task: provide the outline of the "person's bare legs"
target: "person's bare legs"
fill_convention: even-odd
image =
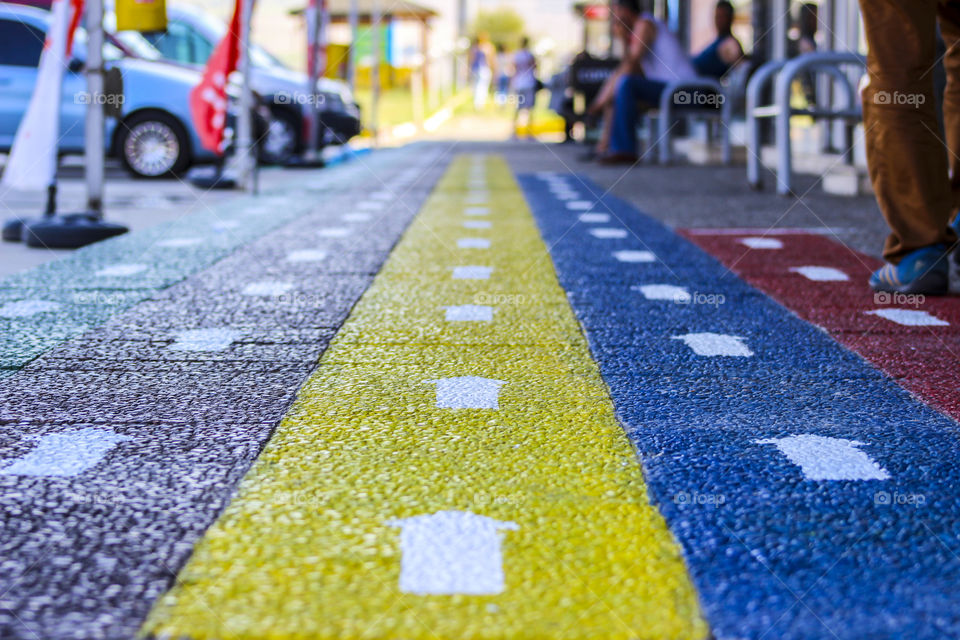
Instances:
[[[610,141],[612,133],[613,120],[614,116],[614,108],[613,104],[608,104],[603,111],[601,134],[599,139],[595,147],[595,151],[598,156],[605,155],[609,150]]]

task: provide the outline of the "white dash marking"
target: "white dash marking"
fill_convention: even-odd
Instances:
[[[259,281],[247,285],[242,291],[243,295],[263,297],[274,297],[282,295],[293,289],[294,285],[290,282],[274,281]]]
[[[744,338],[730,335],[706,332],[686,334],[681,336],[675,336],[671,339],[682,340],[696,355],[710,357],[724,356],[729,357],[751,357],[755,354],[744,344]]]
[[[739,240],[740,243],[752,249],[765,250],[775,250],[783,248],[783,242],[775,238],[759,237],[747,237]]]
[[[601,213],[584,213],[579,216],[579,221],[585,223],[606,223],[610,221],[610,215]]]
[[[857,441],[807,434],[802,434],[783,438],[758,440],[756,444],[773,444],[791,462],[800,467],[805,478],[809,480],[885,480],[890,478],[889,473],[872,459],[869,455],[857,448],[865,444]]]
[[[148,269],[147,265],[141,264],[116,264],[111,266],[101,269],[94,274],[99,277],[129,277],[143,272]]]
[[[203,239],[199,237],[185,237],[181,238],[173,238],[157,242],[156,246],[164,248],[181,248],[199,245],[202,243]]]
[[[386,201],[388,202],[394,200],[397,196],[393,192],[385,190],[381,190],[371,194],[370,198],[373,200]]]
[[[494,310],[492,306],[474,305],[462,305],[458,306],[447,306],[442,308],[445,310],[445,320],[449,322],[492,322]]]
[[[333,238],[341,238],[350,236],[353,232],[352,229],[345,227],[327,227],[329,228],[320,229],[317,233],[320,237]]]
[[[388,521],[386,525],[400,528],[401,567],[399,585],[402,592],[420,595],[497,595],[505,590],[502,544],[504,530],[516,530],[520,527],[514,522],[500,521],[468,512],[451,510],[408,518]]]
[[[361,210],[372,211],[379,211],[385,208],[387,203],[383,201],[378,200],[362,201],[356,207]]]
[[[360,212],[355,212],[342,215],[341,218],[343,221],[352,223],[357,222],[365,222],[370,220],[372,216],[368,213]]]
[[[470,229],[488,229],[492,227],[492,223],[490,221],[474,220],[470,220],[463,222],[463,227]]]
[[[313,262],[323,261],[327,256],[327,252],[321,250],[311,249],[304,249],[290,252],[286,257],[286,261],[296,263]]]
[[[949,322],[940,319],[925,311],[894,308],[882,309],[864,312],[867,314],[879,316],[897,324],[904,326],[949,326]]]
[[[489,215],[490,211],[489,207],[467,207],[464,212],[466,216],[484,216]]]
[[[489,249],[491,245],[491,241],[483,238],[462,238],[457,241],[458,248],[471,249]]]
[[[687,303],[692,299],[689,290],[685,287],[662,284],[654,284],[652,285],[642,285],[631,288],[640,292],[647,300],[667,301],[671,301],[679,303]]]
[[[587,211],[593,208],[595,204],[594,202],[585,200],[577,200],[573,201],[567,202],[566,207],[571,210],[580,211]]]
[[[447,409],[499,409],[498,399],[500,388],[506,381],[469,376],[425,381],[429,384],[436,384],[436,408]]]
[[[579,192],[567,191],[554,191],[554,194],[557,199],[563,201],[568,201],[577,200],[580,196]]]
[[[623,251],[618,251],[613,253],[613,255],[618,261],[632,263],[647,263],[656,261],[656,257],[654,253],[649,251],[625,250]]]
[[[57,311],[62,308],[62,304],[55,302],[43,300],[23,300],[6,303],[0,307],[0,317],[10,319],[31,317],[39,314],[53,312]]]
[[[231,220],[221,220],[211,224],[211,228],[217,231],[223,231],[232,230],[237,228],[241,226],[240,222]]]
[[[799,274],[811,281],[819,282],[850,281],[849,275],[840,270],[832,267],[816,266],[802,266],[798,267],[791,267],[788,271]]]
[[[628,237],[628,233],[625,229],[609,228],[594,228],[589,230],[589,233],[593,236],[599,239],[620,239]]]
[[[38,444],[33,449],[0,470],[1,475],[10,475],[44,477],[74,477],[97,465],[117,444],[132,439],[126,436],[118,435],[114,431],[101,428],[88,427],[77,430],[44,435],[37,438]]]
[[[453,279],[470,279],[485,280],[490,278],[493,269],[491,267],[481,266],[461,266],[453,268]]]
[[[207,352],[215,352],[225,350],[241,336],[241,332],[228,328],[206,328],[180,331],[175,335],[176,341],[169,348],[176,351]]]

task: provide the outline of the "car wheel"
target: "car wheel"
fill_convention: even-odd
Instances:
[[[273,112],[271,118],[267,125],[266,135],[260,146],[260,160],[266,164],[283,165],[289,163],[296,154],[298,139],[298,131],[292,115],[282,111]]]
[[[190,159],[187,135],[182,126],[175,118],[163,113],[145,113],[132,116],[121,124],[122,130],[118,143],[119,154],[126,169],[135,176],[145,178],[160,178],[181,173],[189,167]]]

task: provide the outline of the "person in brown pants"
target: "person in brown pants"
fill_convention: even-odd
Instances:
[[[960,0],[860,0],[868,47],[868,81],[862,93],[867,155],[870,177],[883,214],[891,230],[883,252],[888,263],[870,277],[873,290],[936,295],[948,292],[947,256],[959,239],[950,222],[960,204],[960,33]],[[934,93],[933,75],[936,62],[936,30],[938,21],[948,50],[944,59],[948,80],[944,99],[945,139],[937,120]]]

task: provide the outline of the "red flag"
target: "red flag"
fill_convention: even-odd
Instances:
[[[219,43],[208,60],[202,80],[190,93],[190,106],[195,128],[203,147],[222,156],[223,150],[223,141],[228,101],[226,90],[228,76],[237,69],[240,53],[240,36],[242,25],[242,0],[236,0],[234,12],[228,31]]]

